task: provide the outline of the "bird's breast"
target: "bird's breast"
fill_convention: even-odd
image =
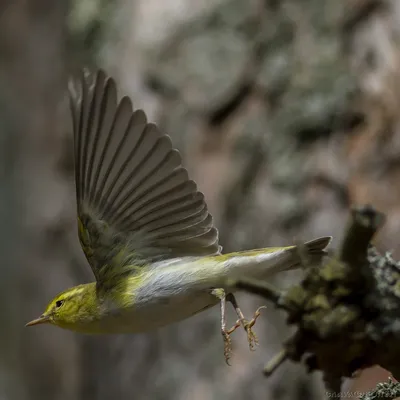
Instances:
[[[138,333],[156,329],[188,318],[206,309],[215,305],[218,301],[215,297],[206,292],[199,292],[190,294],[175,294],[168,297],[158,297],[145,302],[139,301],[121,310],[114,310],[104,316],[102,323],[104,333]]]
[[[129,305],[122,308],[113,309],[105,315],[102,323],[104,327],[103,330],[109,333],[129,333],[142,332],[155,329],[187,318],[217,304],[219,300],[211,294],[211,288],[207,279],[203,277],[201,271],[196,271],[196,268],[183,268],[178,264],[177,266],[157,268],[149,271],[140,284],[134,287],[127,285],[129,292],[125,294],[132,299]]]

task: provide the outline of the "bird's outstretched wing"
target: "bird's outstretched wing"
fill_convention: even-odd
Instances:
[[[189,179],[186,169],[182,167],[180,153],[172,147],[170,137],[160,132],[156,125],[147,122],[146,114],[141,110],[133,111],[131,100],[125,96],[118,102],[115,80],[100,70],[96,72],[82,71],[79,76],[71,79],[69,86],[70,101],[73,119],[75,167],[79,236],[82,247],[98,282],[112,276],[123,274],[148,263],[174,257],[211,255],[219,253],[218,232],[209,213],[202,193],[198,191],[195,182]]]

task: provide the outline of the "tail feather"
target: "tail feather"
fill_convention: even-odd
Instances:
[[[326,255],[326,248],[330,243],[333,237],[329,236],[324,236],[326,237],[322,237],[306,242],[304,245],[306,249],[307,249],[309,253],[322,252]]]
[[[285,270],[289,270],[298,268],[301,266],[302,258],[302,251],[304,254],[304,258],[312,264],[316,264],[322,261],[323,256],[327,255],[326,247],[328,246],[332,239],[331,235],[324,237],[320,237],[304,243],[303,245],[298,246],[293,246],[292,251],[293,262],[289,264]]]
[[[286,247],[268,248],[246,251],[218,256],[214,259],[219,261],[219,265],[224,267],[222,271],[225,279],[228,270],[230,277],[235,278],[247,277],[264,279],[279,272],[295,269],[300,267],[303,260],[313,265],[321,262],[323,257],[327,253],[325,249],[331,241],[332,237],[320,237],[305,243]]]

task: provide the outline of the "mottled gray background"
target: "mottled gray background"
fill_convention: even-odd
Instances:
[[[164,399],[169,400],[322,399],[324,393],[319,374],[308,376],[302,366],[286,363],[270,380],[261,376],[262,365],[279,349],[280,343],[289,333],[282,314],[269,307],[256,326],[261,344],[255,353],[249,352],[244,332],[235,333],[232,367],[225,366],[219,323],[219,307],[180,323],[149,334],[106,337],[85,337],[48,326],[24,329],[24,323],[39,314],[48,299],[64,288],[93,279],[78,244],[76,230],[71,128],[65,94],[67,70],[82,64],[102,66],[118,79],[122,93],[131,95],[137,107],[141,107],[171,135],[193,177],[204,192],[221,233],[221,241],[226,251],[287,244],[329,233],[335,237],[334,246],[338,244],[350,204],[371,203],[390,217],[376,242],[399,257],[398,233],[400,226],[399,38],[400,4],[397,0],[154,0],[30,0],[2,0],[0,6],[0,400],[49,400]],[[240,294],[243,309],[250,315],[261,300]],[[293,276],[277,277],[276,284],[287,284]]]

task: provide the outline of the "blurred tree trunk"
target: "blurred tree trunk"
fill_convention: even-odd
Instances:
[[[2,162],[0,243],[1,270],[4,277],[0,281],[1,320],[0,367],[0,397],[8,399],[75,399],[79,380],[79,371],[76,367],[78,354],[76,343],[72,334],[39,328],[35,330],[24,330],[24,324],[40,313],[50,297],[73,281],[70,265],[69,240],[72,223],[74,198],[70,166],[67,172],[62,162],[70,144],[65,140],[69,124],[65,107],[59,105],[65,91],[65,22],[67,3],[63,1],[16,1],[2,1],[0,8],[0,33],[1,140]]]

